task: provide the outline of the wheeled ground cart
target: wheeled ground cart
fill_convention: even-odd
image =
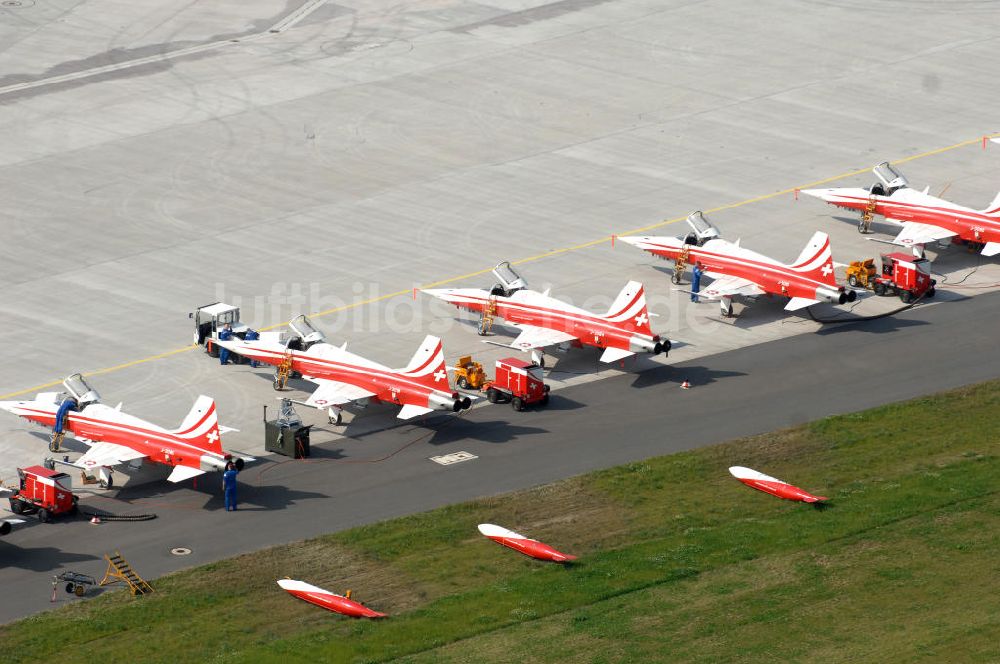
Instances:
[[[78,597],[84,596],[90,587],[96,586],[96,579],[91,576],[72,571],[68,571],[60,574],[55,577],[56,581],[65,582],[65,591],[69,594],[73,594]]]

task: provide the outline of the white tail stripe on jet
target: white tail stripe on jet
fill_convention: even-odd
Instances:
[[[795,264],[788,266],[791,270],[832,287],[837,287],[834,271],[831,245],[829,236],[821,231],[817,231],[803,250]]]
[[[427,335],[422,343],[411,359],[406,369],[399,373],[413,379],[428,388],[444,391],[450,391],[447,372],[442,343],[440,339],[432,335]]]
[[[619,294],[606,315],[602,317],[609,322],[616,323],[623,323],[627,329],[652,336],[646,300],[644,292],[644,287],[640,282],[630,281]]]
[[[222,454],[221,436],[219,431],[216,404],[211,397],[200,395],[182,424],[179,428],[171,433],[198,446],[210,451]]]

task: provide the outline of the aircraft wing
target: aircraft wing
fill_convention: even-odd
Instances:
[[[796,311],[820,303],[820,301],[815,299],[800,297],[791,297],[785,308],[786,311]]]
[[[167,478],[168,481],[175,483],[203,474],[205,471],[188,466],[178,465],[173,468],[171,473]]]
[[[941,227],[917,222],[906,222],[903,226],[901,231],[892,242],[896,244],[904,246],[922,245],[956,236],[956,233]]]
[[[604,348],[604,350],[600,359],[601,362],[610,363],[629,357],[633,356],[635,353],[631,351],[610,347]]]
[[[529,325],[520,326],[521,331],[517,338],[510,345],[509,347],[520,350],[528,350],[546,347],[577,340],[577,337],[560,331]]]
[[[722,297],[743,296],[756,296],[765,294],[765,291],[757,284],[747,279],[730,275],[715,280],[705,288],[700,291],[698,295],[707,299],[718,299]]]
[[[76,465],[87,469],[100,466],[111,466],[146,457],[146,455],[127,446],[106,442],[96,442],[91,444],[89,450],[74,463]]]
[[[397,416],[400,419],[408,419],[429,413],[434,412],[434,409],[410,404],[407,404],[402,406]]]
[[[303,404],[320,409],[332,406],[338,406],[375,396],[373,392],[342,382],[325,379],[310,378],[310,381],[316,383],[318,387]]]

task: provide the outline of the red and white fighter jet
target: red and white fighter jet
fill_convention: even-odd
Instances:
[[[983,256],[992,256],[1000,253],[1000,193],[984,210],[976,210],[930,195],[927,187],[922,191],[911,189],[905,177],[884,161],[872,169],[879,181],[869,188],[836,188],[808,189],[800,192],[820,199],[835,206],[858,211],[864,214],[883,216],[888,223],[903,227],[892,243],[917,249],[918,256],[923,245],[958,240],[980,248]],[[859,230],[866,232],[864,225],[859,223]]]
[[[338,347],[325,342],[325,336],[315,328],[306,316],[300,315],[288,324],[294,336],[284,343],[263,339],[253,341],[237,340],[214,342],[221,346],[246,357],[296,372],[319,386],[303,404],[320,409],[326,408],[331,423],[340,424],[343,405],[351,403],[366,406],[370,401],[401,405],[397,418],[408,419],[435,411],[457,412],[471,407],[471,398],[463,397],[450,389],[442,345],[439,338],[427,335],[405,369],[393,369],[346,351],[346,343]],[[284,387],[276,377],[275,390]]]
[[[78,373],[63,381],[68,394],[52,392],[38,394],[33,401],[0,401],[0,408],[38,424],[52,428],[54,438],[69,433],[90,447],[73,465],[92,475],[97,473],[103,486],[113,486],[110,467],[126,463],[136,467],[144,460],[173,467],[167,480],[177,482],[211,471],[223,471],[230,460],[241,470],[246,461],[253,461],[253,457],[237,457],[223,451],[219,434],[228,429],[219,427],[214,399],[203,395],[199,397],[179,428],[168,430],[121,411],[121,404],[114,408],[100,402],[100,396]],[[54,442],[50,449],[58,450],[58,443]]]
[[[601,362],[613,362],[641,352],[656,354],[669,352],[671,341],[652,333],[643,285],[634,281],[627,283],[606,314],[595,314],[551,297],[547,291],[541,293],[527,288],[526,283],[511,267],[508,262],[501,262],[492,271],[500,282],[489,291],[476,288],[429,289],[421,291],[463,309],[482,314],[480,333],[484,335],[489,331],[489,321],[496,317],[520,329],[520,335],[508,346],[517,350],[531,351],[565,343],[602,349]]]
[[[700,298],[720,301],[723,316],[732,316],[732,300],[734,296],[754,297],[764,294],[782,295],[791,298],[784,309],[794,311],[822,302],[840,304],[856,300],[856,293],[836,284],[829,235],[817,231],[793,264],[785,264],[740,246],[740,241],[730,242],[721,238],[718,230],[705,219],[701,212],[695,212],[688,216],[688,222],[694,231],[683,238],[672,237],[628,236],[617,239],[662,258],[674,261],[682,270],[684,265],[702,264],[704,274],[713,277],[712,283],[697,293]]]

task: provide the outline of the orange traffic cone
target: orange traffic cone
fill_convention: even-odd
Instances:
[[[680,386],[683,389],[690,389],[691,385],[690,383],[686,378]]]

